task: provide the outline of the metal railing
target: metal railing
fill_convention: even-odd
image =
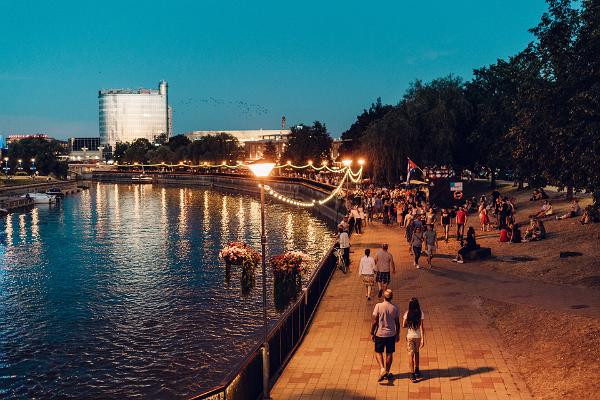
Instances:
[[[315,272],[305,286],[298,298],[284,313],[276,325],[270,328],[268,339],[270,352],[269,357],[271,376],[271,385],[273,384],[295,352],[302,340],[307,328],[311,322],[318,305],[335,270],[336,263],[332,247],[323,258]],[[256,400],[263,394],[262,371],[262,360],[261,343],[253,347],[245,358],[215,387],[190,398],[194,400]]]

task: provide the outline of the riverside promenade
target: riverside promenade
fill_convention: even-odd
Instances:
[[[515,278],[476,276],[467,270],[476,264],[456,265],[449,260],[457,243],[440,243],[440,258],[434,259],[434,271],[417,270],[413,267],[402,228],[384,226],[376,222],[368,226],[365,234],[352,236],[352,269],[346,276],[337,270],[323,299],[308,333],[300,347],[279,378],[272,391],[272,399],[530,399],[531,395],[505,351],[498,335],[478,309],[478,294],[493,297],[521,299],[519,283]],[[366,300],[363,285],[357,274],[359,260],[367,247],[376,250],[382,242],[388,242],[397,267],[390,286],[394,291],[394,302],[403,314],[411,297],[418,297],[425,315],[426,343],[420,354],[423,379],[417,383],[412,383],[409,378],[404,329],[396,348],[392,372],[395,376],[394,381],[377,383],[379,368],[376,362],[369,333],[372,310],[378,299]],[[425,265],[426,261],[423,257],[420,265]]]

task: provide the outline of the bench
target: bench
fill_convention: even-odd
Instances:
[[[469,251],[464,255],[464,259],[469,261],[480,260],[485,259],[491,257],[491,248],[483,247],[477,249]]]

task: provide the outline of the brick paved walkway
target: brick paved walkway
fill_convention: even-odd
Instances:
[[[530,395],[524,383],[511,367],[511,361],[502,348],[499,337],[479,311],[468,281],[451,276],[445,266],[455,265],[446,258],[434,260],[434,272],[413,269],[402,230],[397,227],[392,229],[378,224],[368,226],[366,234],[353,236],[352,271],[346,276],[337,271],[329,286],[308,333],[300,347],[278,380],[272,391],[272,399],[281,399],[531,399]],[[377,383],[378,369],[369,335],[371,315],[376,300],[366,301],[363,284],[357,274],[358,261],[366,247],[376,248],[382,240],[388,242],[398,269],[392,280],[391,287],[394,291],[394,301],[404,313],[409,297],[418,296],[425,315],[426,345],[421,351],[421,369],[425,379],[415,384],[408,379],[407,356],[404,343],[405,330],[397,347],[392,371],[395,375],[395,381]],[[441,253],[446,245],[441,243]]]

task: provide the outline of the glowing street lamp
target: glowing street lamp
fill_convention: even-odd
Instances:
[[[259,180],[261,207],[261,239],[262,273],[263,303],[263,324],[264,334],[262,350],[263,374],[263,399],[269,399],[269,376],[270,372],[269,357],[268,331],[267,310],[266,266],[266,245],[265,222],[264,180],[270,175],[275,166],[275,163],[262,160],[256,162],[248,165],[248,167]]]
[[[32,175],[32,179],[35,175],[36,168],[35,161],[36,161],[35,158],[31,158],[30,161],[31,162],[30,171]]]
[[[361,167],[365,164],[365,160],[364,159],[360,159],[359,158],[358,163]]]
[[[4,169],[5,175],[9,176],[8,175],[9,167],[8,163],[9,159],[8,157],[4,157]]]
[[[344,159],[342,162],[343,165],[347,168],[349,168],[352,164],[352,160],[350,159]]]

